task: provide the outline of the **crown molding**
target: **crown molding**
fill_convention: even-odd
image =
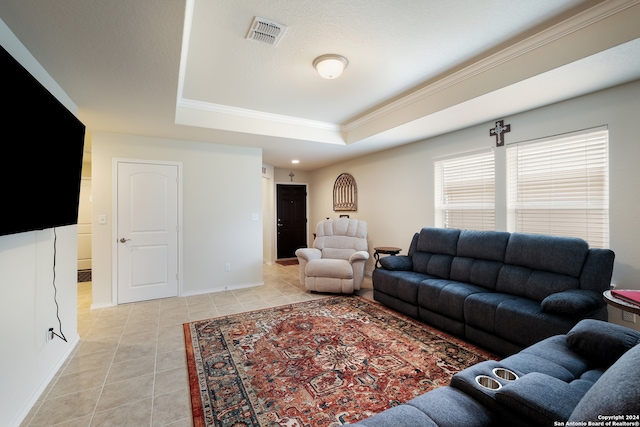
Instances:
[[[176,124],[259,135],[324,143],[330,144],[345,145],[346,137],[341,130],[341,126],[336,124],[303,119],[295,117],[274,114],[258,111],[186,99],[182,99],[177,103],[175,120]]]
[[[178,100],[177,107],[180,107],[199,110],[212,113],[231,115],[254,120],[263,120],[276,123],[288,125],[293,125],[335,132],[343,132],[343,126],[339,124],[305,119],[292,116],[282,115],[264,112],[262,111],[224,105],[183,98]]]
[[[600,21],[636,5],[640,4],[640,0],[607,0],[570,18],[506,48],[454,73],[371,112],[357,119],[343,124],[343,130],[347,133],[383,117],[389,114],[463,82],[512,60],[594,24]]]

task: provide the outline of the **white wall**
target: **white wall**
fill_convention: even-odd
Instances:
[[[83,176],[81,181],[79,206],[78,213],[78,259],[77,266],[78,270],[91,270],[91,237],[92,227],[91,220],[92,216],[91,211],[91,178],[86,178]]]
[[[93,307],[115,304],[112,298],[112,245],[115,239],[112,233],[113,215],[113,158],[121,158],[181,162],[183,175],[182,194],[183,207],[182,230],[183,265],[181,293],[185,295],[263,284],[262,160],[260,149],[187,141],[153,138],[102,132],[93,132],[92,138],[93,226]],[[99,225],[97,219],[100,214],[108,215],[107,225]],[[224,272],[225,263],[231,263],[231,272]],[[252,213],[258,213],[260,220],[252,221]]]
[[[77,326],[77,226],[57,227],[56,276],[57,300],[64,334],[69,342],[57,338],[47,343],[45,339],[47,329],[52,326],[59,333],[53,286],[54,238],[52,229],[0,236],[0,286],[2,293],[0,300],[0,385],[0,426],[18,426],[78,341]],[[0,43],[72,112],[77,112],[77,107],[0,20]]]
[[[275,218],[275,210],[272,202],[275,198],[274,173],[274,166],[267,164],[263,164],[262,183],[262,209],[263,231],[263,262],[267,264],[272,264],[275,259],[275,235],[276,231]]]
[[[332,209],[332,192],[334,181],[340,173],[347,172],[356,178],[358,189],[358,210],[350,216],[367,220],[369,227],[369,244],[371,251],[374,246],[399,246],[405,255],[413,233],[423,227],[434,225],[433,161],[440,157],[487,148],[494,145],[494,137],[489,137],[489,129],[495,126],[493,121],[462,130],[314,171],[311,174],[309,190],[310,198],[310,224],[314,224],[328,216],[338,217]],[[507,144],[604,125],[608,125],[610,140],[610,246],[616,253],[613,282],[622,288],[640,289],[640,228],[637,224],[637,216],[640,211],[640,124],[638,113],[640,109],[640,80],[628,84],[516,115],[505,117],[505,123],[511,124],[511,132],[506,135]],[[610,321],[640,329],[640,319],[635,325],[621,321],[621,311],[610,308]],[[372,271],[373,263],[370,259],[366,269]]]

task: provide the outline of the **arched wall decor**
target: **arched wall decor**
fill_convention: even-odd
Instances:
[[[343,172],[335,181],[333,191],[333,199],[334,211],[357,211],[357,187],[356,182],[352,175]]]

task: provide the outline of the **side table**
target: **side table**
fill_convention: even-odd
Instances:
[[[640,306],[627,302],[612,295],[610,290],[608,290],[603,292],[603,296],[606,303],[612,306],[628,312],[640,315]]]
[[[380,255],[383,254],[393,256],[397,255],[401,250],[401,248],[395,247],[374,247],[374,250],[375,268],[379,268],[380,267],[379,263]]]

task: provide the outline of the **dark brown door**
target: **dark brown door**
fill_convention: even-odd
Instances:
[[[306,233],[307,229],[306,194],[306,185],[291,185],[277,184],[277,257],[278,259],[295,257],[295,251],[299,248],[307,246],[307,238]]]

